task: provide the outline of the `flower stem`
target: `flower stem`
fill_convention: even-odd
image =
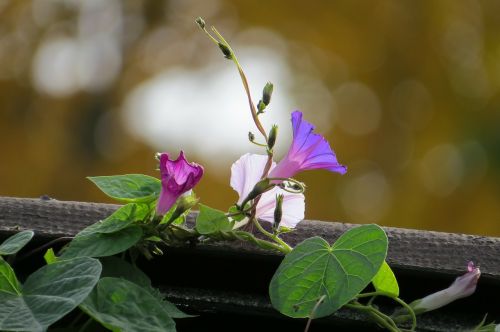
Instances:
[[[326,296],[327,295],[322,295],[316,303],[311,312],[305,328],[304,332],[308,332],[312,321],[314,317],[314,314],[321,303],[323,303],[324,299]]]
[[[398,297],[397,297],[385,292],[371,292],[367,293],[358,294],[355,298],[362,298],[376,296],[384,296],[392,299],[397,302],[406,309],[408,310],[410,318],[412,319],[412,325],[410,331],[415,331],[417,324],[416,314],[415,313],[411,306],[409,305],[404,301]]]
[[[271,249],[276,250],[285,254],[287,254],[289,251],[285,248],[275,243],[268,241],[256,238],[253,234],[243,231],[232,231],[226,233],[232,236],[236,239],[243,241],[247,241],[253,243],[259,247],[265,249]]]
[[[222,43],[230,50],[231,54],[231,58],[237,67],[245,90],[247,95],[252,117],[256,126],[259,131],[264,137],[266,142],[268,141],[267,134],[258,117],[257,111],[253,102],[250,91],[248,81],[244,72],[234,52],[229,44],[217,30],[216,28],[212,26],[212,31],[216,34],[220,41]],[[211,35],[210,38],[214,39]]]
[[[346,304],[345,306],[352,309],[363,311],[367,312],[375,321],[375,322],[392,332],[398,332],[400,331],[391,318],[385,315],[376,309],[370,306],[366,306],[355,302],[356,303]]]
[[[286,254],[290,252],[291,252],[292,248],[277,235],[269,232],[265,230],[257,219],[258,218],[252,217],[252,222],[259,231],[264,235],[279,244],[284,250],[282,251]]]

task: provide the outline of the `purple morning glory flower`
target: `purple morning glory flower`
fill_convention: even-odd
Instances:
[[[481,274],[479,267],[475,266],[473,262],[469,262],[467,269],[468,272],[456,279],[448,288],[429,295],[421,299],[414,301],[409,305],[412,306],[413,310],[419,313],[425,312],[437,309],[450,303],[458,299],[472,295],[475,291],[478,280]]]
[[[333,172],[337,172],[343,174],[347,172],[347,167],[338,163],[336,156],[329,144],[324,137],[313,132],[315,127],[308,122],[302,119],[302,114],[299,110],[292,113],[293,139],[292,143],[287,154],[269,174],[269,178],[288,178],[292,177],[299,172],[306,170],[319,169],[325,169]]]
[[[204,170],[202,166],[195,163],[188,163],[182,150],[177,160],[170,160],[168,153],[162,153],[160,156],[161,190],[156,210],[159,215],[165,214],[175,203],[180,196],[194,187],[198,183],[202,176]]]

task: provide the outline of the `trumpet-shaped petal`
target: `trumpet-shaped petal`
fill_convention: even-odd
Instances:
[[[158,214],[165,214],[175,203],[180,196],[194,187],[198,183],[202,176],[204,171],[202,166],[195,163],[189,163],[185,157],[183,151],[181,151],[179,157],[175,160],[169,159],[169,155],[163,152],[160,156],[161,190],[156,209]]]
[[[276,206],[276,195],[280,194],[284,194],[282,209],[283,213],[280,225],[290,228],[294,228],[300,221],[304,219],[305,201],[304,194],[291,193],[283,190],[275,186],[274,188],[262,194],[260,199],[256,207],[256,217],[263,220],[274,223],[274,210]],[[231,179],[230,183],[233,189],[238,193],[239,197],[238,204],[240,204],[248,195],[255,185],[260,180],[267,162],[267,156],[247,153],[234,163],[231,168]],[[275,167],[275,163],[273,162],[271,170]]]
[[[477,283],[481,273],[479,267],[476,267],[473,262],[468,262],[468,272],[457,278],[455,280],[448,288],[429,295],[421,299],[416,301],[411,304],[414,310],[420,312],[425,312],[437,309],[450,303],[458,299],[472,295],[476,288]]]
[[[339,164],[335,154],[324,137],[313,132],[315,127],[308,122],[302,119],[302,114],[299,110],[292,113],[293,140],[287,154],[269,174],[269,178],[288,178],[292,177],[299,172],[306,170],[323,169],[344,174],[347,170],[346,166]]]

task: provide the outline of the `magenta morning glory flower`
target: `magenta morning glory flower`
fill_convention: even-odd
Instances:
[[[302,119],[302,114],[299,110],[292,113],[293,139],[292,143],[287,154],[269,174],[269,178],[288,178],[292,177],[299,172],[306,170],[323,169],[344,174],[347,170],[346,166],[339,164],[335,154],[324,137],[313,132],[315,127],[308,122]]]
[[[274,210],[276,206],[276,194],[283,194],[282,217],[280,225],[289,228],[294,228],[300,221],[304,219],[305,199],[303,194],[287,192],[275,186],[274,188],[262,194],[260,199],[256,207],[256,218],[273,223],[274,219]],[[238,204],[241,204],[260,179],[264,170],[267,160],[267,156],[247,153],[234,163],[231,168],[231,179],[230,183],[232,187],[239,195]],[[275,167],[274,161],[271,168]]]
[[[166,213],[175,203],[180,196],[194,187],[198,183],[202,176],[204,171],[202,166],[195,163],[188,163],[182,150],[177,160],[170,160],[168,153],[161,153],[160,158],[161,190],[156,209],[157,213],[161,215]]]
[[[417,300],[410,304],[414,310],[419,313],[425,312],[437,309],[450,303],[458,299],[472,295],[475,291],[477,283],[481,273],[479,267],[476,267],[473,262],[469,262],[467,268],[468,272],[456,279],[448,288],[429,295],[419,300]]]

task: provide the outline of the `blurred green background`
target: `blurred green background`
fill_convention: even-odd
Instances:
[[[40,0],[28,1],[0,0],[0,196],[37,197],[44,194],[62,200],[109,202],[85,177],[89,175],[144,173],[156,176],[154,152],[166,151],[176,156],[182,148],[190,159],[204,165],[206,173],[196,190],[204,203],[224,210],[238,198],[229,186],[230,166],[243,153],[257,150],[247,142],[247,132],[254,129],[237,72],[193,22],[198,15],[217,27],[231,43],[249,77],[252,92],[257,102],[266,80],[275,83],[273,100],[263,122],[280,124],[278,159],[290,144],[289,114],[297,108],[328,138],[340,161],[350,168],[344,176],[323,171],[302,173],[297,178],[307,183],[306,218],[434,230],[500,236],[500,1],[409,1],[291,1],[179,0],[171,1],[121,0]]]

